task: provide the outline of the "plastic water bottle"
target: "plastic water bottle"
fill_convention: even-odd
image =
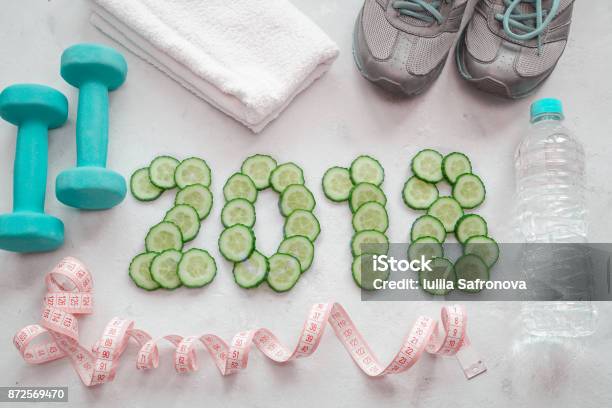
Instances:
[[[582,145],[563,124],[564,117],[561,101],[554,99],[542,99],[531,105],[531,123],[525,136],[516,151],[515,160],[517,219],[519,234],[525,243],[523,271],[527,276],[533,299],[555,299],[550,301],[525,302],[522,309],[523,324],[529,333],[540,336],[552,336],[575,337],[591,335],[595,330],[597,313],[590,301],[591,278],[588,267],[586,215],[585,188],[585,153]]]

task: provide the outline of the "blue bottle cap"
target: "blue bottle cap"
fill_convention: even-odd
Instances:
[[[562,119],[564,118],[562,102],[560,100],[553,98],[544,98],[534,102],[531,106],[531,119],[532,121],[539,117],[543,115],[558,115]]]

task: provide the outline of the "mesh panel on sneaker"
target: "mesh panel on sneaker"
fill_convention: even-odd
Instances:
[[[388,59],[392,52],[396,39],[398,31],[388,22],[385,16],[385,12],[377,2],[373,0],[366,0],[364,7],[362,21],[365,38],[369,48],[373,56],[378,59]]]
[[[443,33],[435,37],[431,38],[421,37],[418,38],[416,44],[412,47],[412,51],[409,59],[407,63],[407,67],[410,72],[416,75],[424,75],[428,73],[438,65],[446,56],[450,48],[455,37],[453,33]]]
[[[400,15],[399,18],[402,21],[410,25],[419,27],[423,27],[430,26],[434,24],[433,22],[428,22],[411,16],[405,15]]]
[[[559,41],[544,45],[540,55],[536,48],[523,48],[516,62],[516,69],[519,74],[526,77],[539,75],[545,72],[555,66],[556,62],[560,57],[565,47],[566,41]]]
[[[502,39],[489,30],[486,19],[480,13],[475,13],[470,23],[467,28],[466,37],[466,45],[469,52],[473,57],[483,62],[490,62],[494,60],[497,55]]]

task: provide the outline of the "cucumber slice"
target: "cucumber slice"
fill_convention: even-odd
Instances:
[[[287,186],[281,194],[279,201],[279,206],[281,214],[286,217],[296,210],[301,210],[312,211],[315,206],[315,200],[311,192],[304,185],[298,184]]]
[[[447,282],[452,282],[454,288],[456,277],[452,262],[445,258],[438,257],[433,259],[430,265],[431,270],[419,270],[419,280],[421,288],[426,292],[436,296],[442,296],[451,292],[452,288],[447,287]],[[430,288],[425,287],[426,282],[430,285],[435,285],[438,287]]]
[[[312,242],[314,242],[320,233],[320,226],[318,221],[312,212],[301,210],[295,210],[286,219],[284,226],[284,234],[285,238],[296,236],[303,236],[307,238]]]
[[[162,189],[170,189],[176,186],[175,178],[174,178],[176,169],[180,162],[175,158],[168,156],[158,156],[149,164],[149,176],[152,184]]]
[[[444,176],[450,184],[454,184],[459,176],[464,174],[468,174],[472,172],[472,168],[471,163],[469,159],[465,154],[457,152],[453,152],[445,156],[442,162],[442,168]]]
[[[252,180],[247,176],[241,173],[234,173],[227,181],[223,188],[223,193],[226,201],[230,201],[239,198],[245,199],[252,203],[256,201],[258,195],[258,191]]]
[[[490,268],[499,260],[499,247],[496,241],[491,238],[484,236],[475,236],[468,239],[464,247],[464,254],[471,254],[479,256],[484,261],[488,268]]]
[[[453,186],[452,193],[453,198],[465,209],[471,209],[475,208],[484,202],[486,194],[486,190],[484,185],[478,176],[471,174],[463,174],[457,178],[455,185]]]
[[[214,280],[217,270],[217,266],[215,260],[207,251],[201,249],[193,248],[183,254],[178,266],[178,277],[183,285],[190,288],[197,288],[205,286]]]
[[[254,251],[249,258],[241,262],[234,264],[233,271],[233,275],[236,282],[240,287],[247,289],[258,287],[266,278],[268,271],[268,262],[267,258],[257,251]]]
[[[238,224],[224,230],[220,235],[218,244],[221,254],[228,260],[232,262],[240,262],[248,258],[253,252],[255,248],[255,235],[251,229],[243,225]]]
[[[270,175],[277,166],[277,161],[268,155],[257,154],[246,158],[241,167],[241,172],[249,177],[253,182],[258,190],[262,190],[268,188],[270,185]]]
[[[331,168],[326,171],[323,177],[322,184],[324,193],[329,200],[336,202],[342,202],[348,200],[353,185],[348,168],[336,167]]]
[[[464,214],[463,210],[457,201],[450,197],[441,197],[434,202],[426,213],[436,218],[442,222],[447,232],[453,232],[458,221]]]
[[[375,159],[367,155],[363,155],[356,158],[352,163],[350,167],[350,175],[351,179],[354,184],[364,183],[370,183],[377,186],[381,185],[384,180],[384,170],[380,163]]]
[[[178,192],[175,198],[175,205],[184,204],[190,205],[192,207],[196,210],[200,219],[206,218],[209,214],[212,208],[213,202],[213,197],[211,191],[206,186],[199,184],[193,184],[184,188]]]
[[[299,261],[302,273],[309,269],[313,261],[314,255],[314,246],[310,240],[303,236],[293,236],[283,240],[280,245],[277,252],[280,253],[290,255],[294,257]]]
[[[362,205],[353,216],[352,223],[353,227],[356,232],[367,230],[375,230],[384,233],[388,227],[388,216],[384,207],[380,204],[376,202],[370,202]]]
[[[183,248],[183,238],[179,227],[174,223],[166,221],[162,221],[149,230],[145,238],[145,247],[147,252],[155,252],[159,253],[171,249],[179,251]]]
[[[430,149],[426,149],[417,153],[412,160],[411,167],[414,174],[420,179],[430,183],[438,183],[443,179],[442,166],[443,156],[437,151]]]
[[[302,169],[295,164],[290,162],[290,163],[281,164],[270,174],[270,185],[276,192],[281,193],[289,186],[295,184],[303,184],[305,183]]]
[[[352,255],[355,257],[359,256],[365,253],[382,255],[388,253],[389,243],[387,236],[379,231],[371,230],[364,230],[356,233],[351,240],[351,247]]]
[[[266,280],[269,286],[276,292],[285,292],[293,288],[299,279],[301,274],[300,262],[294,257],[290,255],[277,253],[273,255],[269,258],[269,269]]]
[[[387,198],[381,189],[377,186],[373,184],[364,182],[355,185],[350,193],[349,202],[350,208],[353,213],[357,211],[364,203],[371,202],[377,202],[382,205],[385,206],[387,202]]]
[[[490,274],[489,269],[483,260],[479,256],[472,254],[467,254],[458,259],[455,264],[455,272],[458,280],[464,279],[467,282],[476,282],[477,280],[486,281],[490,280]],[[470,293],[477,293],[481,291],[481,289],[473,288],[475,289],[461,288],[460,290]]]
[[[460,243],[465,244],[467,240],[472,237],[479,236],[484,236],[488,235],[488,227],[486,221],[480,216],[476,214],[467,214],[458,220],[456,227],[455,232],[457,239]]]
[[[148,252],[146,253],[142,253],[133,258],[129,266],[129,276],[137,286],[148,291],[150,291],[160,288],[159,284],[152,279],[150,268],[152,260],[159,254],[152,252]]]
[[[174,175],[176,184],[181,190],[190,185],[200,184],[206,187],[210,187],[211,181],[211,171],[206,161],[195,157],[194,157],[183,160],[177,167]]]
[[[222,223],[226,228],[237,224],[241,224],[250,228],[252,228],[256,221],[256,214],[255,209],[252,203],[242,198],[234,199],[226,203],[222,210],[221,217]]]
[[[410,244],[408,251],[408,259],[412,261],[413,260],[420,260],[424,257],[427,260],[437,258],[442,258],[444,255],[444,250],[442,245],[436,238],[430,237],[423,237],[416,240]]]
[[[411,238],[411,243],[422,237],[430,237],[435,238],[438,242],[443,243],[446,238],[446,230],[441,221],[434,217],[429,215],[425,215],[416,219],[412,226],[410,234]]]
[[[182,285],[178,275],[178,265],[181,259],[182,255],[179,251],[173,249],[169,249],[157,255],[152,261],[150,269],[152,278],[163,288],[172,290]]]
[[[197,211],[189,205],[185,204],[180,204],[175,206],[167,212],[164,218],[164,221],[170,221],[179,227],[184,243],[193,240],[198,234],[200,227],[200,220]]]
[[[359,287],[365,290],[376,290],[374,286],[375,281],[379,279],[384,281],[388,280],[390,275],[389,268],[385,271],[374,271],[373,264],[373,254],[364,254],[354,258],[352,265],[352,275],[355,282]]]
[[[439,197],[439,191],[435,185],[422,180],[415,176],[412,176],[405,184],[403,190],[403,199],[405,204],[409,207],[416,210],[424,210],[429,208]]]
[[[133,173],[130,179],[130,190],[135,198],[140,201],[152,201],[158,198],[162,194],[163,190],[153,184],[152,183],[149,176],[149,168],[141,168]]]

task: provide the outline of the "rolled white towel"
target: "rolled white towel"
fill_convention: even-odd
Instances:
[[[155,66],[195,94],[256,132],[260,131],[286,107],[294,97],[327,71],[338,55],[338,47],[324,32],[287,0],[93,0],[92,24],[110,37]]]

